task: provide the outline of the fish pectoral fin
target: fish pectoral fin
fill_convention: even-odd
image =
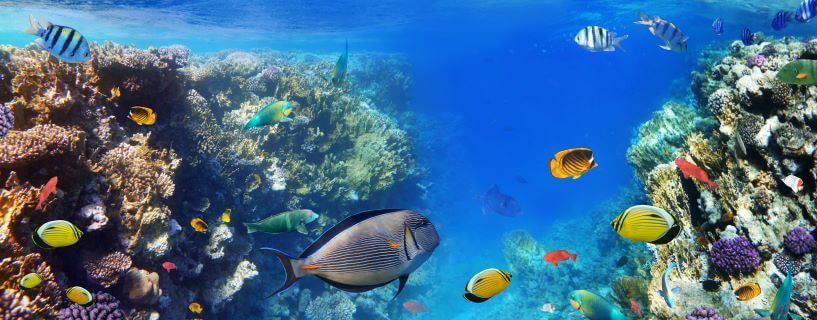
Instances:
[[[408,280],[409,275],[408,274],[399,277],[399,284],[398,289],[395,295],[392,299],[392,302],[397,297],[404,288]]]
[[[763,309],[754,309],[755,313],[763,317],[766,317],[771,315],[772,314],[771,311]]]
[[[676,288],[672,288],[671,291],[674,293],[679,293],[680,291],[680,287],[674,287]]]
[[[665,50],[671,51],[672,50],[670,45],[668,44],[663,44],[665,45],[660,45],[659,47]]]
[[[281,118],[280,122],[292,122],[293,120],[292,118],[284,116],[284,117]]]
[[[302,234],[306,235],[308,234],[308,230],[306,228],[305,224],[302,223],[296,226],[296,231]]]

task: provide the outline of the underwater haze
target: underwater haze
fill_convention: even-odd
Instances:
[[[5,319],[580,319],[817,319],[817,88],[817,0],[743,1],[570,1],[562,0],[392,1],[34,1],[0,1],[0,227],[0,315]]]

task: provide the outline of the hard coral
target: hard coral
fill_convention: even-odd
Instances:
[[[745,236],[739,236],[731,239],[720,239],[714,243],[710,251],[710,257],[713,265],[728,274],[733,275],[755,272],[760,263],[760,257],[757,250]]]
[[[694,310],[688,315],[687,314],[686,320],[726,320],[717,313],[714,309],[708,308],[699,308]]]
[[[119,300],[107,293],[99,292],[94,294],[94,305],[87,307],[83,307],[75,303],[71,303],[68,307],[60,310],[58,318],[60,320],[122,320],[126,319],[125,312],[121,309]]]
[[[106,288],[107,288],[118,283],[121,275],[132,266],[132,261],[131,257],[122,252],[117,251],[98,258],[86,258],[83,262],[83,268],[86,272],[89,278],[98,284]]]
[[[792,271],[793,274],[797,274],[803,270],[803,264],[798,258],[790,256],[785,253],[780,253],[774,257],[773,262],[779,271],[784,274],[788,274],[788,266],[791,265]]]
[[[811,234],[804,228],[798,226],[791,230],[785,238],[784,243],[787,249],[795,255],[800,256],[813,251],[817,246],[817,242]]]
[[[6,136],[0,142],[0,168],[16,168],[25,166],[29,166],[37,162],[47,160],[55,160],[60,157],[75,154],[84,149],[85,134],[77,129],[61,127],[51,124],[39,125],[25,131],[9,131]]]
[[[354,302],[352,302],[346,293],[340,291],[336,291],[332,294],[326,293],[315,299],[310,302],[306,309],[306,319],[311,320],[352,320],[356,311],[356,307]]]
[[[12,112],[7,106],[3,104],[4,105],[0,105],[0,138],[4,137],[6,134],[12,127],[14,123],[14,115]]]
[[[159,285],[159,277],[157,273],[135,268],[131,268],[127,273],[124,280],[125,287],[124,290],[131,302],[137,304],[150,305],[157,301],[162,292]]]

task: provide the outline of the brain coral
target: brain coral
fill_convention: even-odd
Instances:
[[[755,248],[745,236],[741,236],[729,239],[721,239],[714,243],[711,249],[710,254],[711,261],[716,267],[729,274],[735,275],[737,274],[754,272],[760,264],[760,257],[758,252]]]

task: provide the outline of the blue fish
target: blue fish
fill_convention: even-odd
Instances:
[[[801,317],[793,313],[789,313],[790,304],[790,300],[792,293],[793,286],[792,281],[792,266],[790,262],[787,267],[788,271],[787,276],[779,288],[772,302],[772,310],[758,309],[754,310],[757,314],[764,318],[768,317],[773,320],[786,320],[790,317],[795,320],[801,320]]]
[[[77,31],[70,27],[53,24],[45,20],[40,21],[29,15],[30,27],[22,31],[37,36],[36,44],[60,60],[67,63],[78,63],[87,62],[90,58],[90,48],[87,40]]]
[[[722,19],[719,17],[715,19],[712,25],[712,29],[714,33],[714,34],[719,35],[723,34],[724,31],[724,27]]]
[[[664,272],[662,276],[662,281],[661,283],[662,289],[658,290],[658,294],[663,297],[669,308],[672,309],[674,306],[675,300],[673,294],[678,292],[679,288],[677,287],[670,289],[669,276],[669,272],[676,267],[676,262],[672,261]]]
[[[815,11],[817,11],[817,0],[803,0],[800,5],[799,5],[795,15],[795,19],[800,22],[804,23],[808,22],[815,17]]]
[[[774,30],[778,30],[778,31],[786,27],[787,26],[789,21],[791,20],[793,13],[788,11],[778,11],[773,20],[771,25]]]
[[[523,211],[516,199],[511,196],[501,193],[497,185],[493,185],[486,193],[483,198],[483,214],[487,214],[488,210],[504,216],[515,217],[522,215]]]
[[[748,46],[752,44],[753,42],[753,34],[751,30],[747,27],[743,30],[741,37],[741,40],[744,45]]]

